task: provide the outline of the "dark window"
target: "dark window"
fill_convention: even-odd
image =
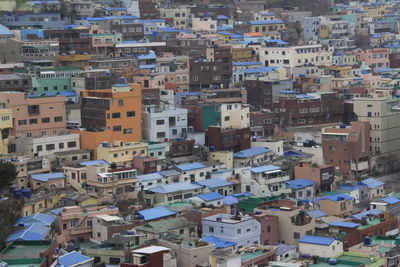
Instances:
[[[55,145],[53,144],[47,144],[46,146],[46,150],[54,150],[55,149]]]
[[[156,123],[156,125],[164,125],[164,120],[157,120]]]
[[[118,126],[113,126],[113,130],[114,132],[121,131],[122,127],[121,129],[121,125],[116,125]]]
[[[126,129],[125,128],[123,132],[125,133],[123,134],[131,134],[132,132],[132,128],[127,128]]]
[[[59,149],[63,149],[64,147],[64,143],[59,143]]]
[[[71,148],[76,147],[76,141],[71,141],[67,143],[68,148]]]
[[[62,122],[63,121],[63,117],[61,116],[56,116],[58,117],[54,117],[54,121],[57,122]]]
[[[29,122],[31,124],[37,124],[38,122],[38,120],[36,119],[30,119]]]
[[[112,113],[112,118],[115,119],[120,118],[120,113],[118,112],[116,113]]]
[[[37,152],[39,152],[43,150],[42,145],[38,145],[37,148]]]
[[[79,158],[76,156],[72,156],[72,160],[75,161]]]
[[[50,118],[46,117],[48,118],[42,118],[42,123],[50,123]]]
[[[27,120],[18,120],[18,125],[26,125],[27,124]]]
[[[135,115],[135,111],[128,111],[127,113],[127,117],[134,117]]]
[[[157,138],[164,138],[165,136],[165,132],[158,132],[157,134]]]

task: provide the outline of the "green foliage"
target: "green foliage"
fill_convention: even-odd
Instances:
[[[9,162],[0,161],[0,192],[9,187],[13,182],[16,179],[17,173],[15,166],[11,163]]]
[[[11,199],[5,200],[0,200],[0,226],[1,224],[0,231],[0,251],[4,248],[5,244],[5,241],[8,235],[9,235],[15,230],[13,226],[17,220],[21,217],[22,202],[14,199],[9,198]]]

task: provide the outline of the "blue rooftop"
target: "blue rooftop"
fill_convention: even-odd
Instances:
[[[234,158],[246,158],[255,156],[260,155],[271,152],[271,150],[267,148],[259,147],[253,147],[255,148],[251,148],[244,150],[240,151],[234,154]]]
[[[16,227],[23,227],[31,225],[35,223],[40,223],[46,226],[51,226],[56,219],[58,217],[51,215],[50,215],[43,213],[36,213],[32,215],[20,218],[14,225]]]
[[[305,179],[295,179],[297,180],[293,180],[286,182],[288,188],[295,189],[300,189],[312,186],[316,185],[315,184],[315,182]]]
[[[177,213],[166,208],[162,206],[160,206],[158,207],[152,208],[138,211],[137,213],[143,216],[145,221],[153,220],[156,219],[169,216],[174,215]]]
[[[277,69],[279,68],[275,67],[258,67],[256,68],[252,68],[244,70],[244,72],[250,74],[254,73],[271,72],[276,70]]]
[[[179,182],[181,183],[177,183],[161,185],[149,188],[148,190],[152,192],[164,194],[181,191],[186,191],[191,190],[202,189],[202,186],[197,184],[185,182]]]
[[[65,178],[65,176],[63,172],[55,172],[51,173],[46,173],[32,174],[31,177],[34,181],[35,180],[43,182],[48,182],[48,180],[53,179],[61,179]]]
[[[339,189],[347,191],[353,191],[361,189],[364,187],[365,189],[365,185],[343,185],[339,187]]]
[[[202,186],[207,187],[211,189],[216,188],[233,185],[233,183],[232,182],[228,182],[222,179],[218,178],[209,178],[211,179],[207,179],[194,182]]]
[[[175,165],[175,169],[176,168],[182,172],[185,171],[189,171],[199,169],[201,169],[207,167],[203,164],[199,162],[195,163],[193,163],[185,164]]]
[[[80,165],[85,166],[100,165],[104,165],[108,166],[110,164],[107,161],[103,160],[90,160],[92,161],[87,161],[79,162]]]
[[[351,215],[350,218],[352,218],[356,220],[361,221],[363,217],[365,217],[369,215],[379,215],[385,213],[382,211],[377,209],[373,209],[371,210],[365,211],[360,213]]]
[[[267,165],[263,166],[250,168],[251,172],[256,173],[269,172],[274,171],[278,171],[281,169],[277,166],[273,165]]]
[[[198,197],[205,201],[212,201],[224,198],[225,197],[220,194],[215,192],[209,192],[211,193],[201,194],[196,196]]]
[[[344,193],[340,194],[339,194],[328,196],[326,198],[336,202],[346,200],[350,200],[354,198],[349,195]]]
[[[387,203],[393,205],[391,204],[396,204],[400,202],[400,198],[399,200],[398,198],[389,196],[390,197],[386,197],[382,199],[383,201]]]
[[[384,183],[380,181],[373,178],[368,178],[366,179],[361,181],[360,183],[361,185],[365,185],[370,189],[377,188],[375,187],[383,186],[384,184]]]
[[[284,244],[277,244],[276,246],[278,249],[276,253],[277,256],[282,255],[289,251],[293,250],[297,250],[297,247],[292,245]]]
[[[141,182],[157,180],[164,178],[164,176],[159,173],[155,172],[156,173],[151,173],[143,175],[141,175],[137,176],[137,182]]]
[[[305,212],[308,213],[306,214],[313,218],[318,218],[327,216],[327,215],[324,211],[316,209],[316,210],[309,211]]]
[[[238,198],[232,195],[228,196],[227,196],[223,198],[223,201],[225,205],[234,205],[239,203],[239,202]]]
[[[299,243],[305,243],[312,244],[329,246],[335,240],[334,238],[326,237],[315,236],[305,235],[299,241]]]
[[[17,240],[28,241],[37,241],[44,240],[51,230],[51,228],[44,225],[40,223],[34,223],[8,236],[6,240],[6,243],[12,242]]]
[[[359,226],[359,224],[351,222],[340,221],[337,221],[330,223],[330,226],[340,227],[347,228],[355,228]]]
[[[249,24],[254,25],[259,25],[276,24],[283,24],[285,23],[281,20],[261,20],[259,21],[249,21]]]
[[[82,264],[86,262],[88,262],[93,258],[91,258],[80,253],[76,251],[73,251],[59,257],[58,259],[59,263],[55,265],[57,266],[55,267],[67,267],[78,266],[78,264]]]
[[[263,64],[260,62],[256,62],[257,61],[253,62],[232,62],[232,65],[235,66],[248,66],[255,65],[259,65]]]
[[[203,237],[202,240],[208,243],[214,244],[213,245],[217,248],[224,248],[231,247],[236,245],[236,243],[232,242],[225,241],[221,240],[218,238],[212,235],[208,235],[210,236]]]

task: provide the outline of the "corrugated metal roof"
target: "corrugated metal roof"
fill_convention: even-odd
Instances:
[[[249,24],[254,25],[260,25],[277,24],[283,24],[285,23],[281,20],[261,20],[259,21],[249,21]]]
[[[249,169],[254,173],[259,173],[271,171],[276,171],[281,169],[277,166],[273,165],[266,165],[264,166],[256,167]]]
[[[177,213],[162,206],[160,206],[158,207],[152,208],[139,211],[137,213],[143,216],[145,221],[147,221],[165,217],[174,215]]]
[[[347,228],[355,228],[359,226],[359,224],[351,222],[340,221],[337,221],[330,223],[330,226],[342,227]]]
[[[259,147],[253,147],[255,148],[251,148],[244,150],[240,151],[234,154],[234,158],[246,158],[255,156],[271,152],[272,150],[267,148]]]
[[[202,240],[208,243],[214,244],[213,245],[217,248],[225,248],[233,246],[237,245],[236,244],[235,242],[230,242],[221,240],[218,238],[212,235],[208,235],[210,236],[203,237]]]
[[[384,183],[373,178],[368,178],[366,179],[361,181],[360,184],[365,185],[370,189],[377,188],[375,187],[383,186],[384,184]]]
[[[199,162],[195,162],[197,163],[193,163],[185,164],[175,165],[175,169],[176,168],[181,171],[187,171],[199,169],[207,167],[205,165]]]
[[[63,172],[55,172],[51,173],[46,173],[32,174],[31,177],[34,180],[45,182],[46,182],[51,179],[61,179],[65,178],[65,176]]]
[[[202,186],[210,188],[216,188],[233,185],[233,183],[232,182],[228,182],[219,178],[209,178],[211,179],[207,179],[195,182],[196,183]]]
[[[224,198],[221,194],[214,192],[209,192],[211,193],[201,194],[196,196],[204,200],[205,201],[211,201],[220,199]]]
[[[305,212],[311,217],[314,218],[318,218],[322,217],[327,216],[327,214],[321,210],[317,210],[319,209],[310,211]]]
[[[158,180],[163,178],[165,177],[160,174],[156,172],[154,173],[153,173],[142,175],[137,176],[137,182],[143,182],[147,181]]]
[[[4,25],[0,24],[0,35],[7,35],[12,36],[13,34],[13,32],[6,27]]]
[[[197,184],[194,184],[186,182],[181,182],[179,183],[168,184],[162,185],[157,186],[147,189],[152,192],[164,194],[181,191],[187,191],[191,190],[200,189],[203,187]]]
[[[30,225],[21,230],[18,231],[12,234],[7,237],[6,242],[7,243],[18,240],[31,241],[37,241],[44,240],[51,230],[51,228],[44,225],[40,223],[34,223]]]
[[[396,198],[397,197],[392,197],[388,196],[390,197],[386,197],[382,199],[384,201],[389,204],[395,204],[400,202],[400,199]]]
[[[92,161],[87,161],[79,162],[80,165],[85,166],[100,165],[104,165],[108,166],[110,164],[107,161],[103,160],[90,160]]]
[[[44,225],[49,226],[53,224],[57,217],[55,216],[43,213],[36,213],[32,215],[20,218],[20,219],[13,225],[17,227],[22,225],[24,226],[28,226],[35,223],[40,223]]]
[[[289,251],[294,250],[298,249],[297,248],[296,246],[285,244],[277,244],[276,246],[278,249],[276,253],[277,256],[282,255]]]
[[[223,201],[225,205],[234,205],[239,203],[239,202],[238,198],[232,195],[228,196],[227,196],[223,198]]]
[[[350,218],[354,218],[353,219],[361,221],[363,217],[365,217],[369,215],[379,215],[385,213],[382,210],[374,209],[366,211],[360,213],[351,215]]]
[[[299,243],[305,243],[312,244],[329,246],[335,239],[334,238],[326,237],[315,236],[305,235],[299,241]]]
[[[300,189],[312,186],[316,185],[315,184],[315,182],[305,179],[295,179],[297,180],[293,180],[289,181],[286,183],[288,188],[295,189]]]
[[[61,256],[58,258],[59,264],[55,265],[58,267],[65,267],[76,266],[77,264],[86,262],[93,259],[80,253],[76,251],[73,251],[71,252]]]

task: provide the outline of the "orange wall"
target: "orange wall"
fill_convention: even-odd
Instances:
[[[103,132],[91,132],[87,131],[71,130],[71,132],[75,132],[80,134],[81,142],[81,149],[90,149],[94,151],[99,144],[103,142],[112,142],[116,141],[133,142],[142,140],[142,130],[141,126],[142,116],[141,89],[140,84],[129,84],[134,90],[130,92],[117,92],[112,94],[113,104],[107,112],[109,114],[109,119],[106,119],[106,130]],[[88,96],[89,92],[93,93],[97,92],[102,93],[107,92],[111,92],[111,90],[91,90],[82,92],[82,97]],[[112,113],[115,113],[120,111],[121,117],[117,119],[112,119]],[[127,117],[127,111],[135,111],[135,117]],[[121,125],[121,131],[113,132],[113,126]],[[128,134],[124,134],[124,129],[128,128],[132,128],[132,133]],[[124,104],[121,107],[118,100],[123,100]],[[107,114],[105,118],[108,118]]]

